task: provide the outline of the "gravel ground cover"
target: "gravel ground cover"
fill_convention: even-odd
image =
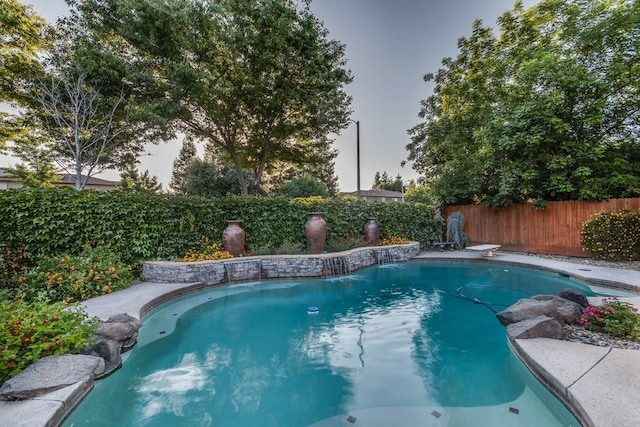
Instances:
[[[612,347],[631,350],[640,350],[640,342],[618,339],[603,333],[588,331],[578,325],[565,325],[563,330],[564,340],[605,347]]]
[[[508,252],[509,253],[524,255],[534,257],[545,258],[578,264],[597,266],[612,268],[635,270],[640,270],[640,261],[613,261],[599,260],[591,258],[575,257],[556,255],[538,254],[519,252]],[[508,253],[505,250],[501,252]]]

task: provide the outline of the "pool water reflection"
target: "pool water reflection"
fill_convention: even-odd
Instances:
[[[479,426],[579,426],[574,417],[534,380],[507,346],[505,330],[493,313],[531,294],[556,294],[568,286],[592,296],[591,288],[567,278],[520,268],[466,264],[434,263],[408,263],[369,268],[348,276],[322,280],[295,280],[242,284],[216,288],[174,300],[152,311],[144,319],[139,342],[118,372],[100,382],[64,425],[69,426],[145,425],[152,426],[360,426],[470,425]],[[307,308],[318,307],[317,314],[309,315]]]

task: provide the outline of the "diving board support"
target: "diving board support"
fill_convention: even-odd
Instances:
[[[482,245],[469,246],[465,248],[465,249],[477,251],[485,251],[484,256],[488,257],[492,257],[493,255],[493,251],[498,250],[501,246],[502,245],[492,244],[484,244]]]

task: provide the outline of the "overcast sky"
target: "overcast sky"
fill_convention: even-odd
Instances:
[[[480,18],[487,25],[495,26],[498,17],[504,12],[513,8],[516,0],[312,0],[312,10],[330,32],[330,37],[346,44],[346,55],[354,80],[346,89],[353,98],[353,121],[360,121],[360,143],[361,189],[370,189],[375,173],[385,171],[393,177],[399,174],[407,181],[418,177],[409,163],[403,168],[400,163],[407,158],[406,146],[409,142],[407,130],[419,123],[419,102],[429,96],[432,87],[423,81],[424,74],[437,71],[443,58],[457,55],[457,39],[470,34],[473,21]],[[335,168],[341,191],[355,191],[357,181],[356,126],[352,125],[337,136],[335,146],[339,151]],[[168,190],[172,165],[181,147],[181,142],[172,142],[150,147],[141,161],[140,171],[147,170],[160,179],[164,188]],[[51,21],[67,12],[65,0],[21,0],[27,4],[31,4],[37,13]],[[538,0],[523,0],[525,8],[536,4]],[[117,173],[105,178],[118,179]]]

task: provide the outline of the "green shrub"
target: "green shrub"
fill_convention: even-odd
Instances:
[[[603,332],[618,338],[622,338],[636,340],[640,340],[640,317],[637,313],[637,309],[631,303],[620,301],[616,297],[603,298],[603,304],[598,306],[591,305],[584,309],[582,316],[578,319],[578,323],[586,329],[598,332]]]
[[[616,261],[625,261],[640,260],[640,218],[640,211],[633,212],[629,211],[615,212],[603,212],[595,215],[589,220],[584,223],[581,232],[582,242],[581,242],[583,249],[592,253],[595,258]]]
[[[19,278],[23,295],[30,300],[43,295],[50,301],[63,301],[68,303],[74,301],[84,300],[109,293],[129,286],[133,278],[131,267],[121,262],[118,255],[113,249],[103,246],[94,248],[84,245],[83,252],[78,255],[64,255],[56,257],[44,257],[40,258],[37,266],[27,270]]]
[[[192,262],[210,260],[216,260],[233,258],[233,255],[224,249],[222,243],[218,242],[210,242],[208,238],[202,237],[199,245],[189,249],[185,255],[179,260],[182,262]]]
[[[386,238],[382,240],[381,239],[380,245],[382,246],[397,245],[406,244],[410,242],[406,239],[394,236],[390,236]]]
[[[248,256],[252,256],[271,255],[275,253],[275,249],[269,246],[261,245],[252,245],[254,246],[249,246],[248,251]]]
[[[345,236],[347,237],[337,238],[337,237],[327,241],[325,246],[326,252],[340,252],[349,250],[360,247],[366,246],[366,243],[361,236]]]
[[[19,276],[15,273],[9,271],[0,264],[0,300],[10,300],[15,298],[20,289]]]
[[[293,255],[304,254],[304,245],[300,242],[295,242],[285,241],[282,245],[275,249],[272,253],[278,255],[282,254]]]
[[[329,193],[326,185],[316,178],[310,175],[299,177],[280,184],[276,189],[276,193],[288,197],[292,198],[317,196],[328,197]]]
[[[29,303],[25,301],[17,301],[11,302],[3,301],[0,306],[0,384],[24,370],[27,366],[45,356],[78,353],[92,342],[96,330],[99,324],[97,319],[89,319],[85,311],[78,304],[65,309],[62,303],[49,304],[45,301],[38,301]]]
[[[11,299],[17,294],[19,287],[19,274],[26,268],[28,261],[24,253],[24,247],[14,247],[10,244],[6,243],[4,244],[0,244],[0,252],[4,255],[0,264],[0,300]]]

